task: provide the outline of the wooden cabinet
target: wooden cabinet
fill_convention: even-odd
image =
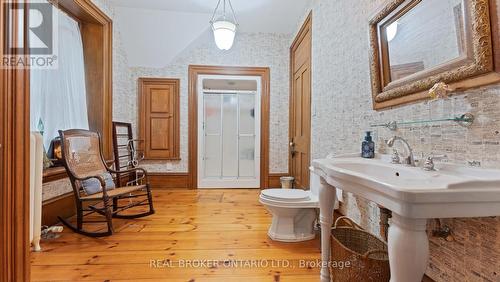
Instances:
[[[145,159],[162,160],[175,160],[180,158],[179,137],[179,101],[180,83],[178,79],[148,78],[140,78],[139,81],[139,123],[139,133],[144,152]]]

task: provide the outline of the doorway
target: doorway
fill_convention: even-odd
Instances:
[[[310,150],[311,144],[311,59],[312,33],[312,14],[310,13],[295,39],[290,49],[291,51],[290,57],[291,71],[290,77],[291,81],[290,106],[290,116],[289,120],[290,124],[289,157],[289,163],[290,175],[295,178],[295,187],[304,189],[309,187],[309,179],[310,173],[309,169],[311,158]]]
[[[215,66],[189,65],[189,99],[188,103],[189,115],[189,159],[188,186],[192,189],[198,188],[199,170],[199,147],[198,140],[199,131],[198,106],[202,101],[198,99],[199,93],[199,77],[204,75],[213,76],[257,77],[260,81],[260,88],[259,86],[260,95],[260,166],[256,172],[260,177],[260,185],[255,187],[266,188],[269,186],[269,126],[270,104],[270,70],[266,67],[248,67],[226,66]]]
[[[260,112],[261,92],[261,82],[260,77],[248,76],[227,76],[200,75],[198,79],[198,175],[198,188],[260,188],[260,132],[261,116]]]

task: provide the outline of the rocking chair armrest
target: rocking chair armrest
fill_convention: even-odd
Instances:
[[[144,178],[147,184],[148,182],[149,184],[148,175],[148,174],[146,170],[142,168],[135,168],[124,170],[118,171],[108,168],[108,170],[110,173],[117,174],[125,174],[134,172],[139,171],[143,173]]]
[[[107,197],[106,184],[104,177],[100,175],[97,175],[93,176],[89,176],[81,178],[75,177],[75,179],[79,181],[83,181],[91,179],[93,179],[93,178],[98,180],[100,184],[102,189],[103,197]]]
[[[147,171],[145,169],[141,168],[135,168],[124,170],[118,171],[108,168],[108,170],[110,173],[117,174],[132,173],[130,172],[140,171],[145,175],[147,175]]]

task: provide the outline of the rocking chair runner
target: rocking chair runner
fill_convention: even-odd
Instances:
[[[95,237],[108,236],[113,234],[112,218],[129,219],[143,217],[154,213],[151,192],[146,171],[140,167],[127,170],[117,171],[108,168],[102,154],[101,138],[99,133],[86,130],[73,129],[60,132],[63,161],[73,188],[76,207],[77,224],[75,226],[59,216],[60,221],[74,231],[87,236]],[[117,187],[111,187],[106,176],[122,174],[135,175],[136,179],[132,182],[133,186]],[[83,230],[83,223],[95,223],[98,222],[107,222],[107,232],[91,232]],[[149,206],[149,211],[137,214],[120,214],[125,210],[138,206]],[[106,220],[99,221],[93,220],[85,221],[84,217],[94,213],[101,214]],[[126,199],[142,198],[142,200],[119,206],[119,200]],[[84,189],[90,184],[97,186],[92,189]]]

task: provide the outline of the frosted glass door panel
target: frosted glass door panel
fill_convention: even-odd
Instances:
[[[204,109],[205,131],[205,149],[204,147],[205,155],[205,176],[210,177],[219,177],[221,173],[221,113],[221,99],[220,95],[205,95],[204,100]]]
[[[240,136],[239,141],[239,177],[255,177],[255,136]]]
[[[205,117],[205,134],[220,134],[221,128],[221,99],[220,95],[208,94],[204,94],[204,101],[205,105],[204,109]]]
[[[221,150],[220,135],[205,135],[205,176],[210,177],[220,177],[221,173],[221,158],[222,154]]]
[[[251,94],[239,94],[239,103],[240,107],[239,116],[240,130],[240,134],[255,134],[255,95]]]
[[[223,150],[222,155],[223,160],[222,163],[222,177],[238,177],[238,94],[223,94],[223,125],[222,123],[223,128],[222,132],[223,140],[222,146]]]

